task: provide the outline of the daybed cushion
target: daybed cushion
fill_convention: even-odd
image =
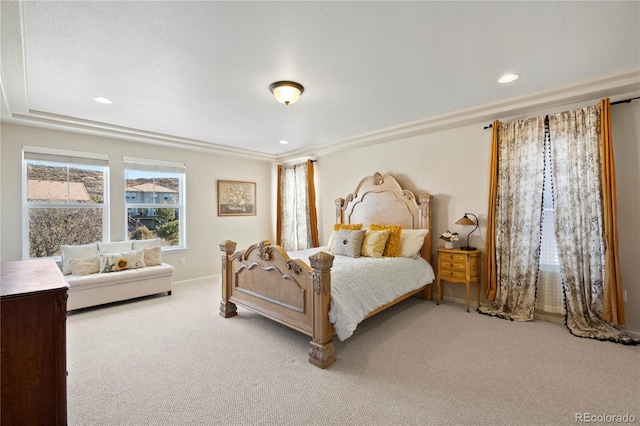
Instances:
[[[124,241],[120,242],[98,242],[98,249],[100,253],[115,253],[131,251],[132,249],[132,241]]]
[[[126,270],[113,273],[100,273],[81,276],[71,275],[65,277],[70,286],[70,291],[100,287],[125,283],[131,283],[131,285],[136,285],[135,281],[144,280],[159,277],[172,275],[175,269],[172,265],[164,263],[162,265],[152,266],[136,269]]]
[[[69,262],[73,259],[79,259],[89,257],[98,254],[98,243],[90,243],[92,244],[80,245],[61,245],[62,269],[63,274],[67,275],[71,273],[71,268]]]
[[[155,239],[137,240],[132,240],[132,249],[135,250],[145,248],[150,248],[161,247],[161,239],[159,238],[153,238]]]

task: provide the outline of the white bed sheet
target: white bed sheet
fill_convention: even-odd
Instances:
[[[362,257],[354,258],[336,255],[331,270],[331,306],[329,314],[330,321],[334,326],[339,340],[344,340],[351,336],[359,324],[369,313],[408,292],[419,288],[434,281],[435,275],[432,266],[422,258],[387,257],[379,258]],[[321,251],[329,252],[329,246],[304,250],[288,252],[289,257],[300,259],[309,265],[309,256]]]

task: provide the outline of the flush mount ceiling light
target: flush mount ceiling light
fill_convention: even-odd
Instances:
[[[110,99],[103,97],[94,97],[93,100],[99,103],[106,104],[112,104],[112,102]]]
[[[518,74],[512,73],[507,73],[500,77],[498,80],[499,83],[509,83],[515,81],[519,76]]]
[[[269,88],[278,102],[288,105],[295,103],[299,99],[300,95],[304,92],[304,87],[298,83],[291,81],[279,81],[271,84]]]

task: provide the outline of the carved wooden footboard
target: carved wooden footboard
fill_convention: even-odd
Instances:
[[[224,318],[236,315],[236,303],[260,314],[312,337],[309,353],[309,362],[321,368],[325,368],[336,360],[332,340],[333,328],[329,320],[331,282],[330,271],[334,259],[333,255],[320,251],[309,258],[311,267],[298,259],[290,259],[284,250],[279,246],[271,245],[268,240],[253,245],[244,251],[236,251],[236,242],[228,240],[220,244],[222,255],[222,299],[219,312]]]
[[[242,306],[312,337],[309,353],[309,362],[323,369],[336,361],[332,339],[335,330],[329,320],[329,312],[331,305],[331,270],[334,258],[331,254],[321,251],[309,257],[309,265],[298,259],[290,259],[282,248],[265,241],[253,245],[243,251],[236,251],[236,243],[227,239],[220,244],[222,255],[222,298],[219,314],[226,318],[237,314],[236,304]],[[417,197],[410,191],[403,188],[393,176],[376,173],[361,181],[355,191],[346,197],[335,200],[337,223],[362,223],[364,227],[373,224],[398,225],[405,229],[430,229],[430,194],[422,193]],[[431,283],[426,283],[422,287],[403,295],[370,313],[367,318],[415,294],[421,294],[424,299],[431,300]],[[422,245],[421,256],[430,263],[431,257],[431,236],[428,232]]]

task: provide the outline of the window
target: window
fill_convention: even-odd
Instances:
[[[185,168],[184,164],[132,158],[125,157],[125,206],[127,229],[127,239],[132,240],[148,239],[157,237],[161,238],[163,247],[186,248],[185,235]]]
[[[60,255],[60,245],[75,244],[86,244],[105,239],[108,233],[108,205],[107,201],[108,157],[95,154],[65,151],[36,147],[24,146],[23,152],[23,240],[29,243],[23,245],[23,258],[51,257]]]
[[[545,133],[545,172],[543,193],[540,259],[535,308],[540,311],[550,313],[564,313],[564,297],[562,291],[562,286],[554,225],[555,217],[554,195],[551,170],[552,166],[548,124]]]

